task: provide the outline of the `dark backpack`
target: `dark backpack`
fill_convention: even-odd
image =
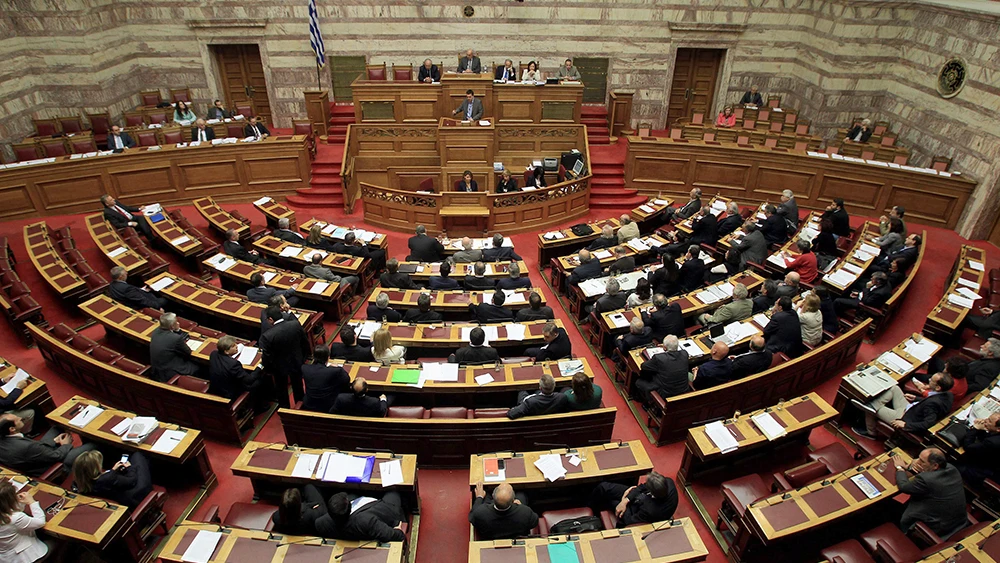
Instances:
[[[562,520],[553,526],[549,531],[549,535],[574,534],[603,530],[602,520],[597,516],[588,516],[580,518],[570,518]]]
[[[571,231],[577,236],[581,237],[590,235],[595,232],[593,228],[586,224],[578,224],[571,227]]]

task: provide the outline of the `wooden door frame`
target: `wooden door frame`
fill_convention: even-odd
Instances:
[[[670,125],[667,120],[672,84],[676,68],[678,49],[704,49],[719,50],[723,52],[716,78],[716,83],[714,88],[715,94],[712,101],[712,105],[707,112],[710,117],[718,113],[725,104],[724,99],[728,90],[723,91],[724,85],[728,84],[731,78],[734,53],[730,43],[708,44],[701,42],[679,42],[670,45],[669,56],[670,64],[665,74],[664,99],[664,104],[661,116],[657,122],[657,128],[669,129]]]
[[[222,84],[222,70],[220,66],[217,51],[212,47],[220,47],[234,45],[256,45],[260,55],[265,81],[272,121],[271,125],[277,127],[291,127],[291,115],[281,115],[275,111],[276,90],[272,74],[265,39],[248,39],[244,37],[216,37],[211,39],[199,42],[206,73],[206,83],[210,85],[213,100],[217,98],[222,99],[225,89]]]
[[[709,113],[714,122],[714,117],[725,105],[725,99],[728,94],[728,85],[731,81],[732,71],[736,48],[744,33],[749,27],[745,24],[733,24],[690,22],[669,22],[668,26],[671,33],[671,43],[668,53],[669,67],[666,71],[664,79],[664,90],[665,102],[659,122],[659,127],[669,127],[666,121],[670,90],[676,65],[677,49],[682,48],[711,49],[720,49],[725,50],[718,75],[716,87],[716,95]]]

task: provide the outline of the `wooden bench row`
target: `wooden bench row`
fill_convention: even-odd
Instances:
[[[109,285],[104,276],[94,271],[82,254],[77,250],[68,226],[53,232],[44,221],[25,225],[23,229],[25,245],[30,258],[41,276],[61,298],[82,301],[105,291]]]
[[[15,269],[16,261],[13,253],[10,248],[7,237],[0,237],[0,291],[0,304],[9,323],[23,343],[28,347],[33,343],[25,325],[30,322],[40,326],[47,326],[41,307],[31,295],[30,288],[20,278]]]

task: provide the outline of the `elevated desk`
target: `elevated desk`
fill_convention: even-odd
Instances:
[[[357,239],[362,239],[362,236],[358,235],[359,232],[372,234],[370,242],[365,243],[371,246],[380,249],[388,250],[388,240],[386,234],[362,230],[355,227],[345,227],[313,218],[311,218],[299,226],[302,236],[307,237],[313,225],[317,224],[323,227],[321,233],[324,238],[332,242],[344,242],[343,236],[337,232],[341,229],[355,232]]]
[[[952,272],[942,297],[937,306],[930,312],[922,331],[932,338],[947,343],[954,341],[960,335],[958,329],[971,310],[951,303],[949,297],[957,288],[965,286],[977,292],[987,278],[985,269],[986,261],[986,254],[984,249],[963,244],[952,268]],[[980,264],[981,268],[973,266],[973,262]]]
[[[907,351],[907,347],[913,345],[914,341],[912,336],[908,336],[899,344],[863,365],[877,367],[884,373],[900,384],[904,383],[926,362]],[[851,399],[866,403],[875,398],[856,384],[851,377],[856,370],[850,374],[846,374],[842,379],[835,399],[834,408],[843,414],[848,407]],[[886,360],[888,354],[894,354],[909,365],[908,369],[900,370],[903,366],[897,366]],[[941,345],[923,336],[922,341],[933,347],[932,357],[942,349]]]
[[[559,329],[566,330],[561,320],[528,321],[519,323],[492,323],[482,325],[473,322],[457,323],[433,323],[412,325],[405,323],[381,323],[382,327],[387,328],[392,336],[394,345],[405,345],[409,356],[415,356],[419,353],[438,353],[445,352],[445,356],[460,347],[467,345],[469,341],[468,337],[463,338],[463,329],[479,326],[491,326],[496,328],[498,339],[488,341],[489,345],[500,350],[502,356],[512,354],[530,347],[539,347],[546,344],[543,338],[543,329],[548,322],[554,322]],[[521,340],[510,338],[506,327],[511,324],[524,326],[524,336]],[[357,327],[362,323],[373,323],[377,321],[351,321],[348,323]],[[362,330],[358,329],[358,340],[370,340],[359,336]]]
[[[727,195],[743,203],[777,200],[784,189],[792,189],[800,209],[825,209],[834,198],[844,198],[849,213],[877,217],[896,204],[906,206],[907,221],[954,229],[977,184],[964,176],[881,163],[852,161],[823,154],[779,148],[767,148],[733,143],[639,137],[627,137],[629,146],[625,174],[626,187],[638,189],[644,194],[661,193],[673,195],[685,194],[694,188]]]
[[[103,194],[110,194],[128,204],[137,205],[159,202],[166,205],[187,203],[209,191],[218,200],[244,200],[255,194],[284,195],[309,186],[310,163],[305,136],[274,136],[258,142],[185,147],[163,146],[153,151],[148,147],[138,147],[119,154],[86,158],[58,157],[52,162],[0,170],[0,192],[8,194],[0,219],[93,212]]]
[[[285,218],[289,219],[289,229],[294,231],[296,228],[296,219],[295,212],[273,198],[269,196],[265,196],[258,199],[253,202],[253,206],[265,216],[266,224],[269,229],[276,229],[279,220]]]
[[[304,241],[300,244],[286,242],[269,234],[254,241],[253,246],[261,255],[273,257],[280,264],[294,265],[298,270],[311,263],[312,256],[319,254],[323,256],[321,264],[341,276],[347,276],[352,275],[360,278],[361,288],[356,288],[360,290],[372,286],[374,273],[371,267],[372,261],[367,258],[357,257],[346,254],[336,254],[306,246]]]
[[[545,267],[554,258],[568,255],[577,250],[586,247],[601,235],[604,226],[610,226],[616,233],[620,227],[619,218],[614,217],[587,224],[591,230],[591,234],[581,236],[577,235],[569,228],[538,233],[538,264],[540,269]]]
[[[249,240],[251,233],[251,229],[250,225],[244,223],[235,217],[229,212],[224,209],[211,197],[206,197],[197,199],[192,202],[200,214],[206,219],[211,227],[224,238],[229,229],[236,231],[238,240]]]
[[[440,275],[440,263],[424,263],[408,261],[399,261],[399,271],[408,273],[413,281],[425,284],[429,282],[430,277]],[[487,263],[484,277],[496,280],[509,277],[508,263]],[[474,265],[470,263],[454,265],[450,276],[461,284],[466,275],[474,275]],[[529,271],[526,264],[523,260],[517,262],[521,277],[529,276]]]
[[[102,214],[87,215],[84,220],[91,237],[97,247],[111,263],[125,269],[129,277],[141,276],[149,270],[148,261],[126,244],[119,234],[107,223]]]
[[[44,221],[23,226],[24,241],[29,259],[34,265],[39,274],[57,294],[64,298],[71,298],[78,297],[88,289],[85,282],[65,261],[55,247],[49,233],[49,228]]]
[[[28,408],[38,409],[40,415],[47,413],[55,408],[54,402],[49,392],[45,382],[29,374],[28,383],[14,403],[13,411]],[[17,372],[18,367],[5,358],[0,357],[0,379],[4,378]],[[0,398],[6,399],[9,395],[0,389]]]
[[[428,294],[431,299],[431,310],[443,313],[446,318],[466,320],[470,318],[469,305],[477,305],[484,302],[491,303],[495,291],[491,290],[482,291],[444,290],[431,291],[427,290],[411,290],[385,289],[377,286],[367,300],[369,304],[374,304],[379,296],[384,293],[389,299],[389,306],[403,314],[407,309],[416,308],[419,297],[424,294]],[[505,301],[503,307],[515,311],[529,307],[528,298],[533,291],[542,298],[542,306],[546,304],[543,292],[540,288],[526,288],[505,291]]]

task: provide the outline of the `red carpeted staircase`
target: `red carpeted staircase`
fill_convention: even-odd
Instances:
[[[343,207],[343,194],[341,173],[344,145],[347,133],[347,126],[355,122],[353,104],[345,104],[331,103],[331,116],[326,143],[318,142],[316,159],[312,163],[310,187],[305,189],[299,189],[296,194],[287,197],[287,202],[294,207],[316,208]]]
[[[583,104],[581,114],[581,123],[587,126],[588,137],[588,141],[591,146],[600,145],[610,145],[610,133],[607,122],[608,116],[607,108],[605,105]]]
[[[347,130],[347,125],[355,123],[354,108],[353,103],[332,103],[330,107],[331,118],[328,129],[328,144],[344,144],[346,140]]]
[[[629,210],[648,201],[645,196],[638,195],[637,190],[625,188],[624,173],[624,166],[627,149],[623,140],[614,145],[598,145],[590,144],[591,168],[592,176],[591,181],[591,195],[590,204],[592,208],[620,208],[624,210]]]

